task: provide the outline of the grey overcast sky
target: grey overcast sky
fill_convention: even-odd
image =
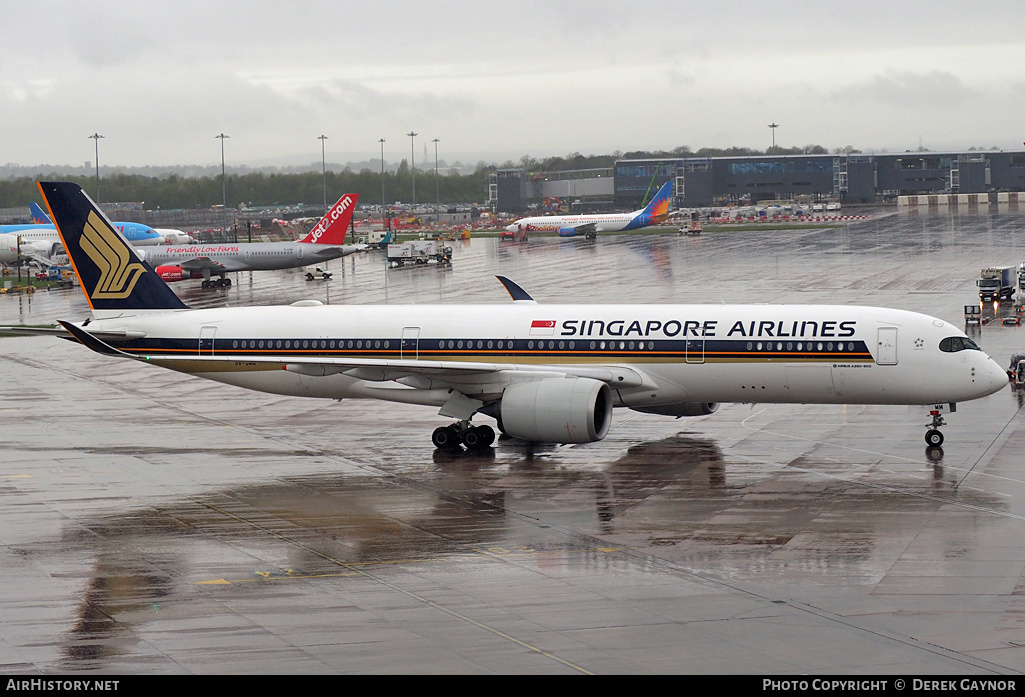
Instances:
[[[645,5],[614,0],[375,0],[369,3],[332,0],[94,1],[0,0],[4,42],[0,46],[0,163],[76,165],[95,159],[91,133],[99,132],[100,164],[116,166],[219,164],[222,132],[228,164],[253,166],[320,163],[323,133],[329,163],[378,158],[383,137],[386,161],[410,156],[412,131],[418,164],[426,142],[433,163],[436,137],[441,160],[471,162],[651,149],[743,146],[764,149],[772,143],[772,122],[777,144],[788,147],[812,144],[885,152],[910,149],[1025,148],[1025,1],[876,0],[675,0]]]

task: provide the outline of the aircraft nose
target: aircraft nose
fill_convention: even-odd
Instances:
[[[972,380],[979,392],[979,397],[985,397],[1001,391],[1008,383],[1008,372],[999,366],[994,360],[984,354],[980,357],[984,361],[977,362],[974,367]]]
[[[988,388],[985,394],[992,394],[1004,388],[1008,383],[1008,376],[1005,370],[991,358],[987,356],[985,364],[981,371],[981,383]]]

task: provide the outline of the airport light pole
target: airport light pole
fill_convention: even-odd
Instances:
[[[439,139],[436,138],[432,141],[435,145],[435,171],[436,193],[436,203],[435,218],[436,226],[440,221],[439,211],[440,207],[440,193],[438,175],[438,147]]]
[[[105,137],[95,132],[94,134],[88,137],[94,140],[95,148],[96,174],[96,203],[100,204],[100,191],[99,184],[100,180],[99,175],[98,150],[98,140]]]
[[[386,139],[381,138],[379,141],[381,149],[381,178],[382,200],[382,223],[383,225],[382,232],[385,232],[388,227],[386,212],[385,190],[384,167],[383,147]]]
[[[226,234],[227,228],[226,185],[225,164],[224,149],[224,140],[230,137],[222,133],[214,137],[221,140],[222,177],[222,213],[224,234]]]
[[[775,142],[775,130],[779,125],[774,122],[767,125],[771,129],[772,135],[772,148],[774,149],[776,145]]]
[[[412,179],[412,199],[413,211],[415,215],[416,202],[415,189],[415,166],[414,139],[418,134],[412,131],[407,134],[411,139],[411,158],[410,163]]]
[[[326,155],[325,142],[328,138],[327,136],[322,134],[318,138],[322,143],[322,170],[324,194],[324,209],[326,215],[327,209],[326,180]]]

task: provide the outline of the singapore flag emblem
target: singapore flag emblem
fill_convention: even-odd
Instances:
[[[533,320],[531,324],[530,335],[535,336],[551,336],[555,334],[556,320]]]

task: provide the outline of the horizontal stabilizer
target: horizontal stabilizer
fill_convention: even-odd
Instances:
[[[77,326],[67,321],[58,320],[59,324],[81,343],[92,350],[100,354],[130,358],[136,357],[119,350],[109,345]]]

